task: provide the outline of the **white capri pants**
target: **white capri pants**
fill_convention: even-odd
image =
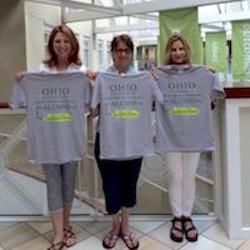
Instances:
[[[177,217],[183,216],[187,216],[187,217],[191,216],[192,211],[195,198],[195,192],[196,188],[195,177],[197,168],[199,163],[200,153],[167,152],[166,157],[166,165],[168,172],[168,187],[170,203],[173,215]]]

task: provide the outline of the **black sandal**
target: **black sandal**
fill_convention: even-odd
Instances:
[[[183,221],[183,228],[187,241],[192,242],[196,242],[198,239],[198,235],[199,235],[197,230],[193,223],[192,219],[190,217],[186,217],[184,215],[182,219]],[[192,237],[189,236],[189,232],[191,231],[196,231],[196,234]],[[187,228],[186,223],[190,223],[190,227],[188,227]]]
[[[175,218],[170,222],[172,222],[172,226],[170,230],[170,237],[173,241],[178,242],[182,242],[183,240],[183,229],[181,229],[177,227],[176,226],[176,222],[181,222],[181,226],[182,224],[182,218],[177,217],[173,217]],[[176,236],[175,232],[174,231],[174,230],[182,233],[182,235],[180,236]]]

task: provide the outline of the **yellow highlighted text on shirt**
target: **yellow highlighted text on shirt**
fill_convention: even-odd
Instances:
[[[51,113],[47,114],[47,115],[43,117],[43,121],[48,122],[58,122],[56,123],[65,122],[71,122],[73,120],[73,116],[71,114],[67,113]]]
[[[194,107],[173,107],[171,108],[170,109],[170,114],[173,116],[198,116],[200,112],[200,110],[198,108]]]
[[[140,112],[136,110],[128,109],[125,109],[121,110],[117,110],[111,113],[111,115],[113,118],[120,119],[135,119],[139,117],[140,116]]]

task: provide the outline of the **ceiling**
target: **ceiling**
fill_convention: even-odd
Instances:
[[[92,0],[25,0],[34,2],[62,6],[67,9],[64,19],[68,22],[78,21],[95,20],[103,18],[122,16],[136,16],[141,15],[145,18],[153,19],[154,17],[148,13],[158,12],[162,10],[166,10],[196,6],[215,5],[219,12],[219,13],[223,13],[231,8],[225,7],[230,5],[224,3],[229,3],[236,10],[240,11],[249,10],[249,1],[233,0],[185,0],[187,1],[179,0],[174,1],[170,0],[96,0],[98,1]]]
[[[61,6],[63,10],[63,19],[65,23],[94,20],[96,23],[94,32],[98,34],[105,33],[113,33],[126,31],[129,32],[136,32],[137,35],[141,37],[150,36],[157,36],[157,31],[159,30],[158,15],[159,11],[198,6],[198,21],[202,26],[204,28],[214,30],[225,30],[230,29],[230,25],[227,24],[234,20],[239,20],[250,19],[250,0],[175,0],[92,0],[24,0],[26,1]],[[109,19],[109,25],[105,25],[102,19]]]

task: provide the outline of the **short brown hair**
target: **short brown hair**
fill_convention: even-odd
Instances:
[[[189,44],[186,38],[184,37],[180,34],[174,34],[169,38],[165,48],[165,62],[164,60],[165,65],[174,64],[174,63],[171,58],[171,48],[173,43],[179,40],[180,41],[183,43],[185,51],[186,51],[186,55],[184,63],[187,64],[191,64],[191,49]]]
[[[112,41],[111,44],[111,52],[113,52],[117,47],[119,42],[123,42],[130,50],[133,54],[134,48],[134,47],[132,39],[129,35],[125,34],[120,34],[122,35],[115,36]]]
[[[74,63],[80,66],[82,64],[80,59],[79,56],[79,44],[77,39],[74,33],[68,26],[64,25],[55,26],[50,35],[48,43],[48,48],[49,58],[46,60],[44,60],[44,63],[48,65],[50,67],[56,66],[58,63],[58,59],[56,53],[54,52],[53,45],[54,40],[57,33],[60,32],[68,37],[69,40],[72,48],[72,50],[69,56],[68,60],[69,64],[72,63]]]

